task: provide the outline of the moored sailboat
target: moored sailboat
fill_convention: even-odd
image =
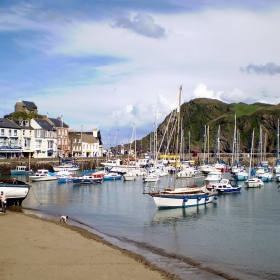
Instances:
[[[213,200],[218,198],[215,191],[208,191],[205,187],[201,188],[195,185],[177,188],[176,185],[177,180],[174,180],[175,184],[174,188],[169,187],[164,189],[165,190],[160,190],[157,185],[153,186],[145,186],[144,190],[144,194],[150,195],[153,199],[158,208],[167,208],[184,207],[195,206],[212,202]],[[176,151],[178,154],[178,149],[180,125],[180,117],[181,95],[182,87],[180,87],[179,96],[179,104],[177,114],[177,132],[176,147]],[[176,167],[175,175],[175,179],[177,176],[177,168]],[[177,166],[177,161],[175,165]]]

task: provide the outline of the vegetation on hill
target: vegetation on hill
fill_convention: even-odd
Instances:
[[[185,151],[189,151],[189,142],[191,151],[196,150],[203,151],[206,143],[208,148],[208,135],[206,140],[204,136],[208,131],[209,126],[209,151],[214,153],[217,146],[216,142],[218,129],[220,126],[220,133],[219,142],[220,152],[228,153],[232,152],[234,133],[235,119],[236,117],[236,127],[240,152],[250,152],[251,138],[253,130],[255,131],[255,151],[261,138],[264,152],[271,153],[275,153],[277,142],[276,136],[277,132],[278,120],[280,117],[280,104],[275,105],[260,103],[249,104],[241,103],[236,103],[228,104],[218,100],[203,98],[197,98],[181,105],[181,116],[183,137],[181,138],[182,146]],[[162,147],[167,149],[170,153],[174,152],[175,146],[175,133],[172,133],[175,120],[174,116],[169,122],[171,112],[159,126],[157,130],[157,143],[163,143]],[[137,145],[140,147],[140,141],[143,149],[149,150],[151,141],[153,143],[153,132],[139,141]],[[262,135],[260,135],[260,126],[262,129]]]

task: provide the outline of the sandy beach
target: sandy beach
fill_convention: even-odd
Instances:
[[[114,246],[98,236],[81,228],[72,225],[60,223],[59,221],[52,221],[17,212],[8,211],[4,214],[0,213],[1,229],[1,236],[0,240],[1,254],[0,279],[5,279],[151,279],[155,280],[160,279],[179,279],[158,269],[149,263],[142,257],[126,250],[121,249]]]

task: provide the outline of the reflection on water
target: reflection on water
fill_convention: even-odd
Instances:
[[[194,207],[181,208],[167,209],[160,209],[156,211],[154,216],[151,222],[151,226],[156,226],[156,225],[161,223],[165,225],[174,224],[174,222],[185,220],[196,220],[200,218],[201,216],[205,215],[214,208],[218,206],[215,202],[210,204],[205,205],[201,205]]]

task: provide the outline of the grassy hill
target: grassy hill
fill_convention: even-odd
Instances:
[[[250,152],[251,140],[251,136],[254,128],[255,138],[255,142],[254,146],[257,150],[260,137],[260,126],[262,129],[262,135],[263,151],[271,153],[275,152],[277,142],[276,138],[277,130],[277,124],[280,117],[280,104],[275,105],[260,103],[249,104],[241,103],[236,103],[228,104],[218,100],[203,98],[198,98],[185,103],[181,107],[181,118],[183,135],[181,139],[183,149],[188,150],[190,141],[190,150],[196,150],[203,151],[205,142],[208,143],[208,136],[205,141],[205,132],[207,132],[209,126],[209,149],[212,153],[217,148],[216,141],[218,129],[220,126],[220,152],[224,152],[228,153],[232,152],[234,133],[234,125],[236,116],[236,127],[239,146],[239,151],[246,152]],[[177,118],[171,115],[176,113],[172,111],[159,126],[157,132],[157,142],[162,144],[163,148],[169,147],[169,153],[174,152],[175,146],[175,130],[174,125]],[[150,139],[153,139],[153,135],[149,134],[141,140],[142,146],[149,150],[150,144]]]

